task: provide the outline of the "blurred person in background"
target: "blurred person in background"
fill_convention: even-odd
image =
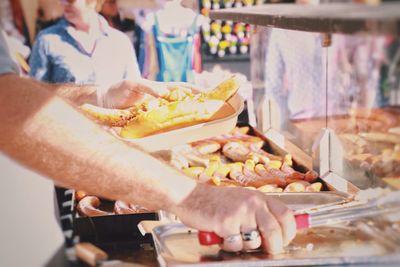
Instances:
[[[140,39],[141,34],[143,34],[142,31],[138,25],[136,25],[135,20],[129,18],[120,12],[117,0],[105,0],[99,13],[106,19],[110,26],[125,33],[128,37],[134,46],[137,58],[139,53]]]
[[[347,114],[352,107],[366,107],[371,108],[377,104],[376,96],[379,89],[379,70],[383,61],[384,51],[384,38],[370,35],[366,36],[337,34],[327,35],[319,33],[277,29],[272,29],[268,41],[265,68],[265,93],[277,103],[279,108],[281,126],[284,130],[290,120],[299,120],[329,116]],[[298,0],[297,4],[318,4],[320,0]]]
[[[23,11],[19,0],[4,0],[0,2],[0,26],[5,30],[6,34],[6,40],[10,48],[11,55],[18,64],[19,69],[22,74],[27,74],[29,71],[29,67],[27,62],[30,52],[30,46],[28,29],[23,15]]]
[[[29,34],[20,0],[2,0],[0,3],[0,24],[6,33],[10,38],[14,38],[20,41],[23,45],[30,46]]]
[[[39,3],[36,21],[36,31],[37,33],[44,29],[49,27],[55,24],[62,18],[63,14],[63,7],[60,0],[38,0],[38,5]]]
[[[31,68],[30,75],[36,79],[54,83],[94,84],[106,88],[115,83],[124,79],[131,80],[140,77],[140,73],[135,54],[132,44],[126,35],[119,31],[110,27],[105,19],[97,12],[103,4],[105,0],[61,0],[64,10],[62,19],[54,25],[44,30],[39,33],[33,47],[29,63]]]
[[[104,3],[99,13],[106,19],[110,26],[119,30],[123,32],[125,32],[133,30],[135,24],[134,20],[127,18],[122,17],[119,11],[118,2],[117,0],[104,0]]]

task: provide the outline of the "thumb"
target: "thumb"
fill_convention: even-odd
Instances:
[[[102,103],[104,107],[109,108],[119,108],[121,109],[130,107],[138,103],[145,101],[150,96],[146,94],[146,90],[141,89],[137,83],[130,82],[125,80],[114,85],[108,88],[106,94],[104,94]]]

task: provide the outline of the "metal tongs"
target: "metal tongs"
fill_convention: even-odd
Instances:
[[[337,224],[338,223],[355,221],[361,218],[366,218],[381,215],[388,215],[400,213],[400,191],[394,191],[382,197],[380,197],[367,201],[355,200],[351,202],[338,205],[335,207],[331,207],[327,209],[323,209],[319,211],[314,209],[312,212],[300,212],[295,213],[295,217],[297,229],[304,229],[317,226]],[[200,244],[204,245],[223,244],[223,239],[213,232],[198,231],[198,237]]]
[[[330,225],[345,222],[350,222],[362,218],[371,217],[379,215],[391,214],[400,212],[400,191],[394,191],[382,197],[379,197],[366,202],[360,201],[356,201],[350,202],[348,207],[344,206],[339,208],[328,210],[317,211],[313,213],[309,213],[295,214],[297,229],[309,228],[324,225]]]

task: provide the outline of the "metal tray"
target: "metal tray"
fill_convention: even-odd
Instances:
[[[158,220],[159,218],[158,212],[146,212],[131,214],[113,214],[102,216],[88,217],[80,216],[75,207],[75,193],[73,193],[71,203],[72,203],[71,212],[73,221],[72,226],[72,235],[81,242],[92,242],[98,245],[121,243],[125,243],[128,247],[139,245],[145,243],[152,243],[152,239],[150,235],[143,236],[137,226],[140,221],[147,220]],[[112,212],[113,211],[114,201],[102,199],[100,207],[101,210]]]
[[[73,233],[75,236],[79,236],[79,241],[83,242],[104,243],[117,242],[134,243],[138,244],[145,243],[151,243],[151,239],[150,236],[143,236],[137,227],[138,223],[143,220],[158,220],[158,214],[155,212],[148,212],[146,213],[129,214],[119,215],[114,215],[91,217],[81,217],[76,214],[75,215],[73,223]]]
[[[153,243],[151,234],[142,235],[137,226],[140,221],[147,220],[158,220],[159,216],[158,212],[150,212],[131,214],[98,216],[96,217],[84,217],[79,215],[76,208],[75,190],[56,187],[56,192],[60,218],[60,223],[65,239],[67,247],[71,247],[78,242],[91,242],[103,248],[111,247],[115,249],[118,248],[134,248],[146,243]],[[101,209],[112,212],[114,202],[102,199]]]
[[[181,224],[167,224],[153,228],[153,236],[158,256],[158,260],[161,266],[284,266],[297,266],[330,264],[381,263],[390,263],[399,262],[400,258],[399,245],[391,240],[383,238],[376,238],[377,230],[364,221],[349,225],[340,225],[325,227],[321,227],[299,231],[296,237],[286,249],[284,253],[276,255],[269,255],[259,250],[245,253],[228,253],[221,250],[218,245],[208,246],[201,246],[197,239],[197,232]]]
[[[355,222],[351,224],[342,224],[326,227],[320,227],[299,231],[294,241],[286,249],[285,253],[277,255],[268,255],[259,250],[245,253],[228,253],[221,250],[218,245],[208,246],[201,246],[197,239],[197,230],[191,229],[180,223],[174,222],[154,227],[152,233],[160,266],[227,266],[296,266],[330,264],[365,263],[383,263],[400,261],[400,223],[388,223],[381,218],[369,220]],[[279,199],[296,211],[307,211],[336,206],[349,201],[349,195],[338,192],[308,192],[306,193],[279,193],[267,194]]]
[[[335,206],[349,202],[352,198],[351,196],[345,193],[336,191],[323,191],[319,192],[313,192],[291,193],[267,193],[268,196],[278,199],[284,203],[290,208],[295,211],[308,212]]]

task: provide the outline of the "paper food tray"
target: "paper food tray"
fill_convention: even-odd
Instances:
[[[224,105],[217,113],[212,120],[194,125],[164,132],[137,139],[129,139],[120,137],[117,129],[112,128],[111,131],[114,135],[123,140],[139,146],[143,149],[150,152],[169,149],[177,145],[193,142],[226,133],[230,131],[236,126],[238,115],[243,111],[244,105],[243,99],[236,93],[227,103],[230,105]]]

